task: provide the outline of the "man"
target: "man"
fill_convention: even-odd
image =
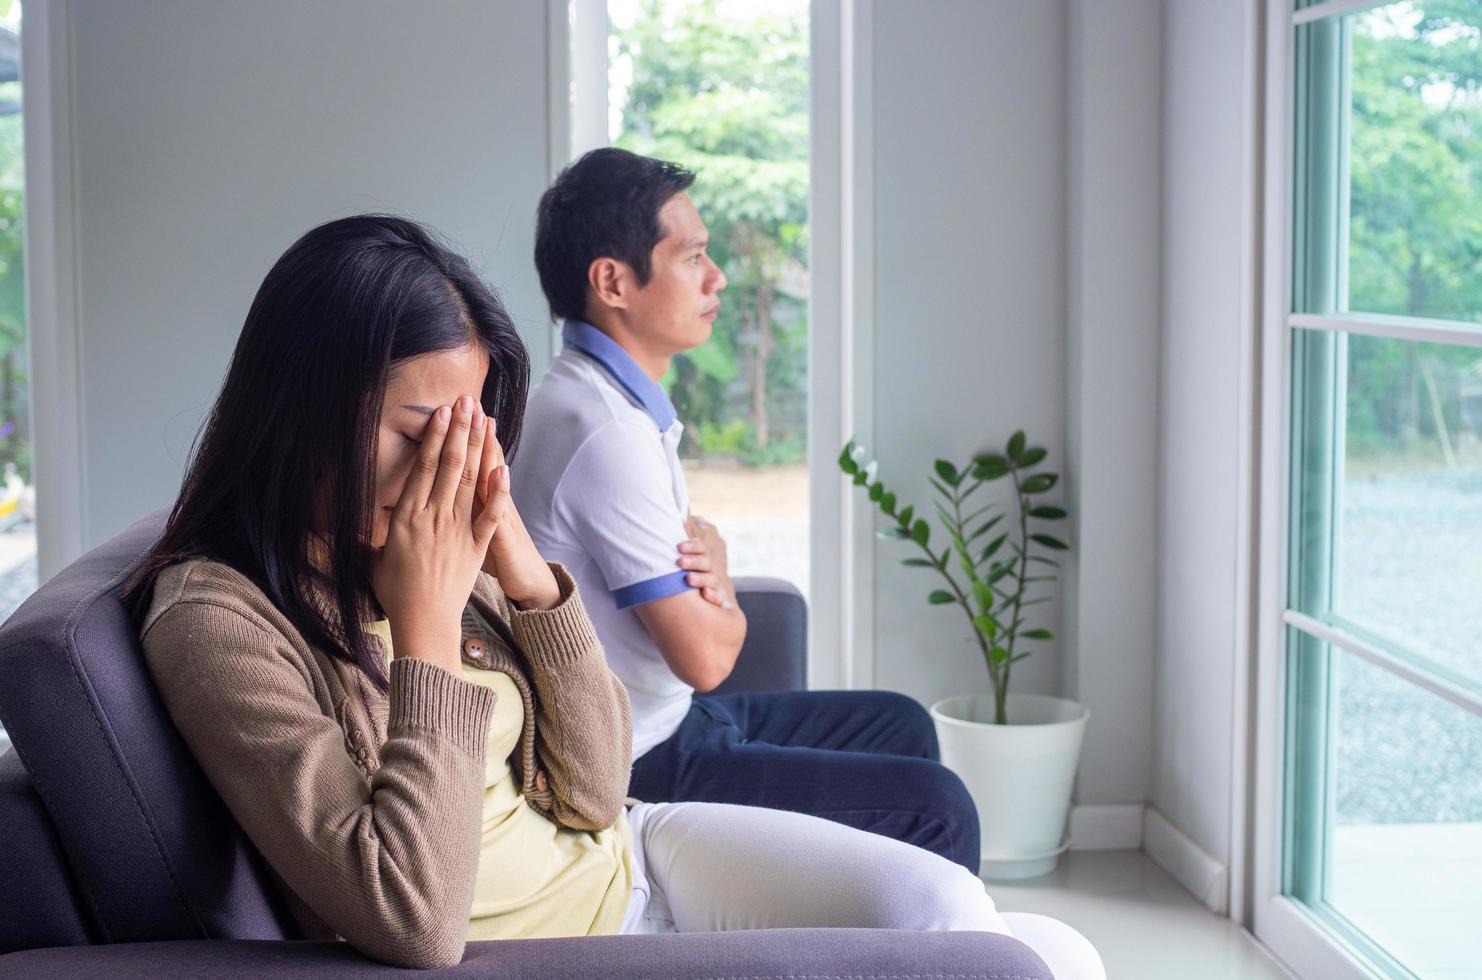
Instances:
[[[712,524],[691,514],[678,449],[683,427],[659,382],[674,355],[705,343],[720,309],[726,277],[705,252],[709,233],[686,192],[694,177],[678,166],[614,149],[599,149],[567,168],[539,202],[535,259],[553,317],[563,321],[564,348],[530,398],[518,463],[512,469],[514,500],[542,554],[565,564],[575,578],[613,669],[629,690],[634,724],[632,796],[651,801],[697,800],[746,804],[810,813],[922,846],[979,871],[979,836],[975,808],[960,779],[938,763],[934,729],[925,710],[911,698],[887,692],[798,692],[702,697],[729,676],[745,638],[747,620],[735,601],[724,540]]]

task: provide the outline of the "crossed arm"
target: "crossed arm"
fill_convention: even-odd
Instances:
[[[677,565],[688,572],[687,579],[692,588],[678,594],[644,604],[636,609],[639,619],[658,646],[671,670],[684,682],[704,694],[724,682],[733,669],[746,634],[747,621],[737,602],[729,575],[725,544],[715,527],[702,518],[693,517],[686,523],[691,537],[679,544]]]

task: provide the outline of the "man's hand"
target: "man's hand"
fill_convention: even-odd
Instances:
[[[700,590],[702,598],[723,609],[730,609],[734,601],[734,591],[729,574],[726,545],[715,526],[700,516],[692,515],[686,519],[686,528],[691,537],[678,544],[679,555],[677,565],[688,572],[686,580],[689,585]]]

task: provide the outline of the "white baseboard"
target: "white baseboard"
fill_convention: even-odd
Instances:
[[[1122,850],[1139,849],[1142,845],[1145,804],[1077,804],[1071,809],[1069,838],[1071,850]]]
[[[1214,913],[1223,916],[1228,912],[1229,878],[1227,866],[1204,850],[1192,839],[1152,806],[1147,805],[1143,819],[1142,844],[1149,857]]]

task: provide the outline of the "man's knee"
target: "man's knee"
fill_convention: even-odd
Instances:
[[[900,735],[903,744],[910,747],[912,753],[935,761],[940,757],[934,724],[927,709],[912,697],[897,692],[874,691],[875,704],[871,707],[881,715],[890,719],[893,726]]]

